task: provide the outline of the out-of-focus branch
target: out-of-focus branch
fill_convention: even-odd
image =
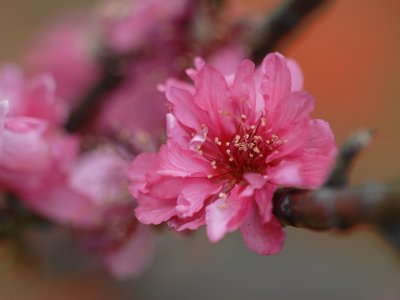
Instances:
[[[342,147],[337,157],[335,166],[326,182],[323,186],[332,187],[345,187],[348,183],[350,170],[353,163],[358,154],[368,145],[373,137],[373,130],[360,130],[353,135]]]
[[[65,125],[65,129],[70,132],[76,132],[87,126],[92,120],[102,102],[104,96],[115,88],[123,81],[125,69],[129,56],[122,56],[105,54],[99,59],[101,67],[102,68],[100,78],[94,86],[90,89],[79,103],[79,105],[72,110]]]
[[[22,202],[17,199],[12,193],[3,193],[0,198],[0,241],[4,239],[14,238],[18,238],[22,231],[25,227],[33,224],[40,225],[48,225],[47,221],[32,213],[22,205]]]
[[[316,191],[311,191],[291,189],[283,189],[277,192],[274,198],[274,214],[280,220],[282,224],[316,230],[347,230],[362,225],[371,225],[384,235],[394,248],[400,251],[400,188],[391,188],[378,184],[368,184],[355,189],[347,186],[349,170],[358,153],[367,146],[372,137],[371,131],[359,131],[346,142],[339,153],[337,163],[325,185]]]
[[[317,9],[330,2],[332,0],[287,0],[271,14],[267,16],[264,21],[251,37],[250,47],[251,49],[251,56],[256,63],[260,63],[267,53],[276,49],[278,43],[307,19],[308,16]]]

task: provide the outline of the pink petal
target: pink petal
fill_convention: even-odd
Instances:
[[[277,187],[276,185],[270,184],[268,183],[263,189],[257,190],[255,192],[255,201],[258,207],[263,222],[268,222],[271,220],[272,216],[272,210],[273,206],[272,199],[273,201],[274,192],[276,191]]]
[[[283,160],[273,167],[269,168],[268,172],[270,181],[277,185],[285,187],[295,187],[306,188],[306,179],[302,175],[301,170],[302,166],[300,161],[292,160]]]
[[[284,98],[290,93],[291,89],[291,76],[290,71],[287,65],[287,62],[285,57],[278,53],[271,53],[266,56],[262,63],[262,71],[264,76],[261,88],[266,102],[266,106],[269,110],[274,111],[276,107],[280,100]]]
[[[157,154],[151,153],[143,153],[138,155],[132,163],[128,172],[128,177],[132,182],[129,188],[130,191],[133,196],[136,197],[138,196],[139,192],[143,192],[147,184],[146,181],[147,178],[146,175],[150,170],[154,170],[158,164],[158,158]]]
[[[290,71],[291,75],[291,81],[292,83],[291,87],[291,91],[301,91],[303,88],[304,83],[304,79],[302,71],[300,67],[296,61],[292,59],[287,59],[287,65]]]
[[[190,150],[184,150],[180,148],[177,144],[169,141],[166,145],[162,146],[159,153],[160,165],[158,170],[158,174],[177,177],[186,177],[196,175],[204,177],[211,173],[211,167],[210,163],[195,152]]]
[[[259,117],[259,112],[256,112],[256,102],[255,79],[254,77],[255,67],[254,63],[249,60],[245,60],[238,66],[233,83],[230,87],[232,95],[236,102],[238,109],[237,114],[240,115],[244,114],[248,118],[250,122],[254,120]]]
[[[163,222],[168,220],[176,214],[175,205],[176,207],[176,199],[161,199],[142,194],[137,198],[139,205],[135,212],[137,218],[141,223],[146,224],[153,224],[157,225]]]
[[[21,70],[17,66],[11,65],[3,65],[0,69],[0,100],[9,100],[9,109],[11,114],[19,114],[21,106],[21,91],[23,87],[24,83],[24,76]]]
[[[263,176],[257,173],[247,173],[242,177],[255,189],[260,189],[265,185],[267,181],[267,177],[265,176]]]
[[[128,162],[116,151],[101,149],[86,152],[81,154],[70,175],[70,184],[73,189],[80,192],[90,198],[93,202],[100,206],[103,206],[110,203],[110,198],[113,201],[128,199],[129,197],[120,195],[126,189]]]
[[[24,195],[24,201],[31,209],[44,216],[59,223],[71,226],[83,228],[91,228],[98,225],[100,221],[100,217],[99,212],[89,198],[63,185],[64,186],[57,186],[31,194]]]
[[[208,113],[210,121],[206,123],[207,126],[221,130],[225,130],[225,132],[233,132],[235,128],[230,117],[232,110],[230,99],[230,92],[226,81],[223,75],[216,69],[209,65],[205,65],[198,73],[196,78],[195,85],[196,89],[195,100],[198,106]]]
[[[3,146],[0,158],[0,166],[6,168],[23,172],[40,172],[49,168],[51,163],[51,146],[52,136],[46,136],[45,133],[48,123],[35,119],[17,117],[19,118],[6,118],[5,129],[3,135]]]
[[[189,140],[189,135],[186,128],[182,125],[172,113],[168,113],[166,114],[167,126],[167,137],[177,143],[181,148],[185,148],[188,146]]]
[[[257,204],[259,211],[263,218],[264,222],[268,222],[272,215],[272,201],[273,195],[277,187],[267,182],[267,176],[262,176],[257,173],[248,173],[243,176],[250,185],[251,185],[254,190],[254,199]]]
[[[6,100],[0,100],[0,119],[1,117],[0,121],[2,125],[3,123],[4,117],[6,116],[9,111],[9,102]]]
[[[322,120],[314,120],[309,123],[307,139],[306,139],[304,147],[298,150],[298,159],[301,161],[302,165],[301,169],[303,177],[307,179],[306,181],[307,187],[312,188],[319,187],[325,180],[333,165],[337,152],[333,134],[328,123]]]
[[[290,126],[294,123],[301,121],[310,119],[311,113],[314,109],[314,101],[312,97],[308,94],[304,92],[294,92],[289,94],[280,101],[277,104],[274,110],[269,112],[267,118],[271,123],[271,131],[276,132],[283,128]]]
[[[226,233],[234,231],[239,227],[248,215],[250,201],[252,192],[246,190],[242,192],[239,191],[239,187],[235,187],[228,195],[220,197],[218,200],[207,206],[206,211],[207,234],[211,242],[216,242],[223,238]]]
[[[310,120],[305,130],[305,137],[303,146],[292,153],[287,158],[267,171],[271,181],[278,185],[305,188],[315,188],[321,185],[326,178],[333,164],[337,151],[334,140],[334,137],[328,123],[321,120]]]
[[[176,209],[180,217],[187,218],[185,217],[190,217],[201,209],[203,208],[203,204],[207,197],[217,194],[221,189],[221,184],[216,184],[212,182],[207,179],[199,178],[195,178],[193,179],[185,180],[182,185],[180,194],[177,200],[177,205]]]
[[[196,104],[194,100],[194,96],[186,89],[182,88],[176,84],[172,84],[176,81],[168,81],[166,85],[166,92],[165,92],[167,100],[172,104],[175,117],[184,125],[195,130],[196,131],[200,131],[202,128],[202,124],[206,122],[207,117],[205,112]]]
[[[114,249],[102,254],[102,259],[108,270],[117,278],[122,279],[136,276],[147,267],[151,260],[153,255],[153,246],[150,228],[142,225],[138,225],[132,234],[124,244],[116,249]]]
[[[66,106],[60,99],[57,99],[55,94],[56,86],[54,79],[50,75],[44,74],[33,78],[26,86],[23,96],[23,105],[20,112],[22,115],[40,118],[58,124],[64,122],[67,115]]]
[[[261,215],[259,214],[255,205],[252,205],[252,208],[250,210],[250,214],[247,219],[243,223],[240,228],[245,244],[252,250],[262,255],[276,254],[282,249],[284,242],[285,238],[285,234],[283,230],[282,225],[278,222],[276,218],[272,216],[272,218],[269,222],[265,223],[262,219]]]
[[[185,218],[174,217],[172,218],[168,221],[168,225],[169,227],[174,229],[177,231],[191,230],[195,230],[202,226],[206,224],[205,215],[205,210],[203,209],[194,214],[193,216]]]

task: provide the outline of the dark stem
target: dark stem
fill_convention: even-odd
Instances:
[[[372,137],[372,131],[362,130],[353,135],[344,145],[338,154],[337,163],[325,185],[315,191],[311,191],[295,189],[283,189],[274,194],[274,214],[282,224],[316,230],[348,230],[363,225],[370,225],[377,229],[400,254],[400,188],[390,187],[378,184],[368,184],[358,188],[348,187],[348,174],[355,159],[358,155],[369,143]]]
[[[74,108],[70,114],[68,119],[65,125],[65,129],[69,132],[76,132],[81,130],[90,124],[99,109],[100,106],[105,95],[114,89],[123,81],[126,65],[128,62],[130,56],[105,54],[99,59],[102,70],[101,71],[101,76],[97,83],[90,89],[79,103],[79,105]]]
[[[371,140],[372,140],[374,131],[370,130],[361,130],[355,133],[354,133],[342,147],[339,152],[336,161],[336,163],[331,173],[324,186],[331,187],[343,187],[348,184],[349,176],[352,166],[359,153],[366,147],[367,147]]]
[[[13,193],[4,193],[0,199],[0,241],[4,239],[10,239],[8,238],[18,239],[21,235],[23,231],[27,226],[34,225],[48,225],[48,222],[42,218],[30,212],[22,203]]]
[[[388,189],[382,185],[370,184],[359,188],[339,188],[339,189],[324,187],[316,191],[286,190],[279,191],[274,197],[274,214],[283,224],[315,230],[348,230],[363,225],[370,225],[378,229],[391,244],[395,248],[400,252],[400,189]]]
[[[251,49],[251,57],[256,63],[260,63],[266,54],[276,49],[278,44],[284,38],[306,20],[308,16],[318,8],[332,0],[286,0],[279,8],[266,18],[262,25],[258,28],[252,38],[250,47]]]

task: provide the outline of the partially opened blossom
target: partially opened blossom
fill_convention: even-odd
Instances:
[[[270,254],[279,252],[284,242],[284,233],[282,227],[272,213],[272,197],[278,187],[316,188],[323,182],[330,168],[336,152],[334,140],[330,127],[325,121],[312,119],[310,115],[314,107],[313,98],[303,91],[301,73],[296,64],[276,52],[266,56],[259,71],[250,60],[243,61],[237,68],[234,74],[224,76],[220,71],[200,59],[196,61],[196,69],[186,71],[194,82],[194,86],[178,80],[170,80],[162,87],[172,110],[167,116],[168,139],[157,154],[147,153],[139,155],[132,164],[129,175],[132,182],[130,188],[132,195],[136,197],[139,205],[135,214],[143,224],[159,224],[164,222],[179,231],[194,230],[206,224],[209,239],[215,243],[227,233],[240,229],[246,245],[260,254]]]

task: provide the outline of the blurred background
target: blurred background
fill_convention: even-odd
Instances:
[[[104,273],[94,273],[88,268],[82,268],[70,258],[77,252],[73,243],[57,240],[59,235],[50,231],[42,234],[51,246],[46,253],[37,251],[37,265],[23,263],[17,255],[9,256],[11,249],[5,242],[0,242],[0,299],[10,300],[83,299],[181,299],[270,299],[275,300],[298,299],[386,299],[400,299],[400,261],[374,233],[361,230],[348,235],[317,233],[288,228],[287,242],[282,253],[276,256],[262,257],[245,248],[238,233],[231,234],[216,245],[209,244],[203,231],[184,239],[168,232],[159,236],[154,262],[138,279],[117,282]],[[340,145],[351,132],[363,126],[378,129],[378,137],[358,161],[354,169],[352,180],[355,185],[370,181],[385,182],[399,180],[400,174],[400,80],[400,2],[395,0],[376,1],[372,0],[338,0],[317,14],[290,39],[286,41],[280,51],[299,62],[305,75],[306,90],[315,96],[317,104],[314,116],[329,121]],[[0,0],[0,62],[18,62],[24,47],[32,37],[33,33],[61,14],[94,5],[96,0],[34,0]],[[281,1],[257,0],[229,0],[229,18],[261,16],[272,10]],[[90,266],[90,257],[83,257],[83,261]],[[81,263],[83,254],[77,253],[77,260]]]

